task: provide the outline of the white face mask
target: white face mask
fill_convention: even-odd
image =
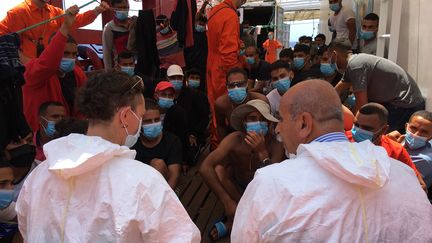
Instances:
[[[136,117],[139,122],[136,133],[132,135],[130,134],[129,133],[126,126],[124,126],[124,128],[126,132],[127,136],[125,140],[124,145],[130,148],[136,143],[140,135],[140,130],[142,123],[142,119],[140,119],[131,109],[132,114]]]

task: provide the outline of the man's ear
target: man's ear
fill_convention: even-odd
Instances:
[[[382,133],[383,135],[387,134],[389,127],[389,125],[388,124],[384,126]]]
[[[306,112],[304,112],[297,116],[299,116],[298,122],[299,134],[300,136],[305,142],[312,132],[313,128],[313,118],[311,114]]]
[[[292,70],[288,73],[290,74],[288,75],[291,80],[294,78],[294,72]]]

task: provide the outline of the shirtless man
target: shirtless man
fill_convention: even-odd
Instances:
[[[215,103],[215,113],[217,126],[218,138],[220,142],[225,136],[234,131],[230,126],[229,122],[232,111],[238,106],[246,103],[251,100],[256,99],[264,100],[267,104],[268,102],[267,98],[262,94],[254,92],[248,92],[247,86],[248,84],[248,78],[247,74],[245,70],[241,68],[234,68],[228,71],[226,85],[229,93],[218,98]]]
[[[279,121],[271,115],[270,108],[266,102],[258,99],[254,99],[234,109],[231,115],[230,121],[232,126],[236,131],[226,136],[219,145],[203,162],[200,168],[200,172],[204,180],[207,184],[223,203],[226,215],[226,219],[216,223],[210,234],[211,238],[215,240],[227,235],[231,228],[236,208],[242,194],[247,185],[253,178],[254,174],[257,169],[270,164],[279,162],[285,159],[284,150],[282,143],[278,142],[275,137],[272,123]],[[215,168],[219,165],[229,169],[223,171],[226,173],[217,173]]]

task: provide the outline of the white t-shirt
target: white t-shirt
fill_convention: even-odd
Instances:
[[[336,38],[347,39],[349,38],[349,30],[347,26],[347,21],[350,19],[355,19],[355,15],[353,11],[351,9],[344,7],[343,6],[339,13],[336,16],[331,14],[330,19],[331,26],[335,29],[337,34]]]
[[[266,94],[268,95],[266,96],[269,101],[271,109],[272,114],[274,115],[279,111],[279,107],[281,98],[281,96],[277,90],[278,89],[273,89],[270,93]]]

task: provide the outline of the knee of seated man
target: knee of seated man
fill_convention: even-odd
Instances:
[[[162,174],[162,176],[166,178],[168,173],[168,169],[166,164],[164,160],[162,159],[155,158],[150,161],[150,165]]]

